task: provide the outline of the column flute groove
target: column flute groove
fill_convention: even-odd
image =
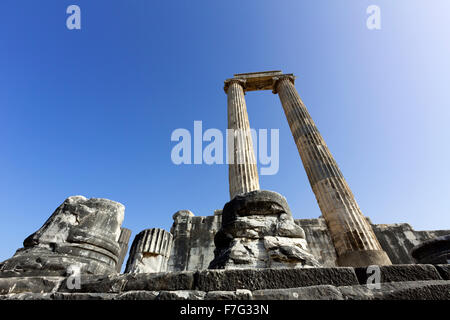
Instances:
[[[290,75],[274,77],[274,93],[278,93],[280,99],[303,164],[320,209],[327,223],[338,256],[337,264],[343,266],[365,266],[373,264],[382,265],[392,264],[387,255],[383,250],[375,235],[371,226],[362,213],[355,199],[338,166],[294,86],[294,77]]]
[[[244,94],[244,89],[245,81],[235,79],[225,80],[225,91],[228,97],[227,101],[228,105],[228,129],[233,129],[233,136],[228,138],[234,140],[233,149],[228,151],[233,153],[233,163],[229,163],[229,190],[231,199],[238,194],[245,193],[260,189],[257,168],[250,129]]]

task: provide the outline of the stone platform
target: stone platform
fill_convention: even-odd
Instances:
[[[450,300],[450,265],[425,265],[393,265],[380,267],[380,281],[379,288],[372,288],[367,285],[369,275],[366,268],[339,267],[323,268],[298,268],[215,270],[110,275],[106,276],[82,275],[80,281],[80,288],[71,290],[67,288],[68,277],[47,276],[39,277],[3,277],[0,273],[0,300],[396,300]]]

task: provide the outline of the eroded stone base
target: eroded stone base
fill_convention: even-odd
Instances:
[[[269,268],[284,267],[291,268],[316,267],[320,265],[314,257],[308,250],[304,230],[295,223],[285,198],[277,193],[269,191],[255,191],[244,194],[238,195],[224,206],[222,213],[222,227],[217,233],[215,239],[216,248],[214,260],[210,264],[209,269],[239,269],[252,267],[259,268]]]
[[[88,199],[82,196],[74,196],[66,199],[55,211],[40,229],[24,240],[24,247],[18,250],[13,257],[3,262],[0,266],[0,272],[4,276],[65,275],[75,272],[87,274],[109,274],[116,273],[120,258],[121,248],[118,242],[125,209],[122,204],[110,200],[96,198]]]

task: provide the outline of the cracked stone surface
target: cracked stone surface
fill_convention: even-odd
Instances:
[[[417,263],[446,264],[450,263],[450,234],[434,238],[426,241],[416,246],[411,250],[411,254]]]
[[[134,240],[131,248],[125,271],[125,273],[146,273],[167,271],[167,266],[172,247],[173,238],[172,234],[162,229],[156,228],[144,230],[137,235]]]
[[[274,268],[281,267],[297,268],[306,267],[317,267],[321,265],[308,250],[304,230],[295,223],[286,200],[283,196],[275,192],[260,190],[238,195],[225,205],[222,214],[222,226],[215,236],[215,243],[216,247],[214,260],[210,263],[209,268],[214,269],[238,269],[251,267],[260,268],[270,267]]]
[[[397,271],[387,269],[395,266],[385,266],[382,274],[401,274],[402,277],[382,276],[378,287],[367,286],[364,279],[358,279],[354,268],[346,267],[334,268],[275,268],[253,269],[209,270],[190,272],[170,272],[160,273],[111,275],[107,276],[83,275],[80,282],[81,287],[69,289],[66,285],[69,277],[51,277],[47,276],[33,277],[0,278],[0,300],[390,300],[394,299],[403,300],[450,300],[450,281],[440,277],[438,273],[432,271],[434,265],[411,265],[409,266],[400,266]]]
[[[116,273],[116,269],[119,259],[121,249],[118,242],[121,231],[121,225],[124,218],[124,206],[120,203],[105,199],[92,198],[88,199],[82,196],[73,196],[66,199],[55,211],[40,229],[25,239],[22,248],[18,250],[13,257],[3,262],[0,268],[0,277],[14,276],[67,275],[69,267],[77,269],[83,274],[107,274]]]

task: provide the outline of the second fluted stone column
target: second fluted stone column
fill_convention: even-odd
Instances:
[[[337,264],[341,266],[353,266],[386,265],[391,264],[390,260],[387,255],[382,249],[371,227],[361,211],[336,162],[303,103],[300,98],[294,85],[294,77],[286,75],[274,79],[274,93],[278,93],[291,130],[305,169],[310,183],[322,213],[326,221],[338,255]]]
[[[225,85],[224,89],[228,97],[228,122],[229,136],[228,135],[229,180],[230,198],[233,199],[236,195],[260,189],[256,162],[250,129],[244,94],[244,89],[245,81],[238,79],[230,79],[225,81]]]

